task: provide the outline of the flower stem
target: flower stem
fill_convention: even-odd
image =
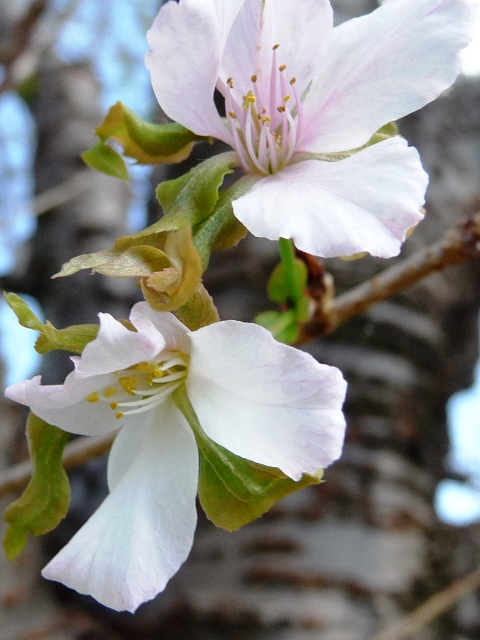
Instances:
[[[303,293],[296,262],[295,249],[292,239],[279,238],[279,250],[285,271],[285,282],[287,286],[289,297],[296,306]]]

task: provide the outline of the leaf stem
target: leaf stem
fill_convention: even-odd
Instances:
[[[292,239],[280,238],[279,241],[279,251],[285,270],[285,280],[288,290],[289,297],[294,304],[297,305],[303,293],[296,268],[296,262],[295,249]]]

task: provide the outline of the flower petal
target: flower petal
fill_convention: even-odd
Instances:
[[[232,22],[245,0],[231,0],[222,3],[218,0],[182,0],[178,3],[170,1],[164,4],[147,34],[147,39],[151,51],[146,54],[145,63],[151,74],[152,85],[159,104],[168,116],[199,135],[214,136],[230,144],[231,138],[217,111],[213,99],[223,48]]]
[[[9,398],[29,407],[34,414],[51,424],[71,433],[82,435],[102,435],[121,427],[123,423],[115,418],[115,413],[107,402],[89,402],[84,398],[94,391],[98,391],[104,387],[117,384],[117,379],[112,375],[107,375],[78,379],[73,371],[67,376],[63,385],[41,385],[41,376],[37,376],[30,380],[20,382],[7,388],[4,394]]]
[[[351,20],[334,29],[331,47],[322,72],[314,81],[304,104],[304,117],[307,124],[297,148],[301,150],[324,152],[352,149],[362,145],[382,126],[418,109],[431,101],[452,84],[459,72],[458,52],[468,44],[473,36],[473,10],[475,3],[470,0],[399,0],[385,4],[368,15]]]
[[[194,438],[183,417],[171,401],[164,405],[162,425],[127,428],[120,433],[112,451],[112,465],[125,465],[123,478],[119,468],[114,472],[114,489],[94,514],[72,539],[50,562],[42,571],[43,577],[61,582],[81,593],[91,595],[101,603],[113,609],[133,611],[142,603],[156,596],[184,562],[191,548],[196,522],[195,498],[198,480],[198,455]],[[130,442],[136,457],[125,464]]]
[[[422,219],[421,209],[429,176],[423,171],[417,151],[407,146],[405,140],[396,137],[371,146],[342,161],[334,162],[308,160],[289,166],[280,172],[261,180],[245,195],[232,203],[235,215],[254,235],[271,239],[292,238],[300,250],[319,256],[330,257],[366,252],[385,258],[397,255],[408,230]]]
[[[209,437],[235,454],[261,464],[279,468],[290,477],[297,480],[305,472],[312,473],[328,465],[340,456],[344,435],[345,423],[341,408],[345,396],[346,384],[337,368],[319,364],[308,354],[275,341],[269,332],[256,325],[232,321],[225,321],[199,329],[191,334],[192,347],[189,372],[186,384],[188,395],[202,427]]]
[[[303,93],[321,65],[328,49],[333,26],[332,11],[329,0],[281,0],[246,0],[232,27],[221,63],[220,76],[225,83],[228,76],[234,79],[234,96],[241,105],[243,97],[252,87],[251,75],[257,74],[257,88],[265,103],[260,105],[270,111],[270,80],[272,67],[273,46],[279,45],[276,54],[277,65],[272,70],[276,73],[279,65],[286,64],[287,84],[294,75],[299,94]],[[278,87],[278,101],[274,108],[281,104],[280,88]]]
[[[100,323],[100,328],[97,338],[86,345],[80,358],[73,358],[77,376],[81,377],[94,376],[124,369],[144,360],[150,360],[165,348],[165,341],[161,333],[150,331],[144,334],[140,332],[134,332],[129,330],[109,314],[99,313]]]
[[[178,350],[186,354],[190,352],[190,341],[188,337],[188,329],[172,314],[167,312],[161,313],[155,311],[145,302],[138,302],[132,308],[130,315],[130,320],[141,335],[151,335],[153,341],[156,335],[161,334],[165,342],[164,348],[171,351]]]

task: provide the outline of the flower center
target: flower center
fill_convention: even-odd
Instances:
[[[117,419],[121,418],[126,415],[141,413],[155,408],[164,402],[169,395],[182,384],[187,375],[188,359],[185,354],[175,351],[161,353],[154,362],[141,362],[127,369],[115,374],[118,380],[118,386],[107,386],[100,391],[91,393],[85,398],[89,402],[108,402]]]
[[[235,149],[245,170],[268,175],[277,172],[287,165],[293,154],[301,132],[302,120],[302,104],[295,86],[295,76],[290,79],[288,88],[285,78],[286,64],[277,64],[277,50],[280,45],[274,45],[269,87],[259,92],[257,75],[251,75],[252,88],[244,95],[241,105],[233,95],[234,81],[233,77],[228,78],[222,92],[225,97],[226,114],[229,128],[233,136]]]

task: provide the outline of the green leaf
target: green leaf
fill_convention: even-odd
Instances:
[[[211,215],[219,197],[219,189],[223,183],[225,175],[232,173],[232,168],[239,162],[235,152],[227,152],[212,157],[196,166],[186,174],[176,179],[161,183],[157,188],[156,195],[165,212],[165,216],[161,220],[150,227],[156,230],[171,229],[172,221],[175,221],[175,229],[187,223],[193,228]]]
[[[166,212],[160,220],[140,232],[117,239],[113,248],[75,257],[63,265],[61,271],[53,277],[64,277],[85,269],[92,269],[96,272],[113,277],[143,277],[159,272],[172,266],[166,247],[168,242],[169,232],[177,232],[187,227],[192,228],[197,225],[211,214],[219,198],[219,190],[226,174],[231,173],[231,169],[238,161],[235,153],[228,152],[209,159],[196,167],[180,178],[159,184],[157,195]],[[195,242],[192,248],[196,248]]]
[[[207,517],[216,525],[232,532],[264,514],[274,503],[295,491],[312,484],[320,484],[322,476],[322,470],[315,475],[304,474],[301,480],[296,482],[284,475],[280,470],[260,465],[239,457],[209,439],[204,432],[189,401],[184,387],[180,387],[172,396],[178,407],[182,412],[193,430],[200,453],[199,498]]]
[[[27,422],[27,438],[33,466],[33,475],[24,493],[7,508],[4,518],[9,525],[4,541],[4,547],[8,560],[13,559],[23,548],[27,541],[28,533],[38,536],[53,530],[66,515],[70,501],[70,485],[62,464],[62,452],[71,435],[49,424],[31,413]]]
[[[90,167],[106,174],[123,180],[128,182],[129,178],[127,167],[122,157],[109,145],[99,143],[81,154],[83,161]]]
[[[296,309],[289,309],[285,311],[266,311],[256,316],[255,323],[269,330],[277,341],[289,344],[293,344],[298,340],[299,334],[297,311]]]
[[[190,154],[193,147],[194,141],[204,139],[176,123],[153,124],[145,121],[120,102],[116,102],[110,109],[103,123],[95,131],[100,140],[99,144],[82,154],[84,161],[94,168],[113,176],[128,179],[126,166],[121,156],[117,153],[107,144],[109,140],[115,141],[123,150],[124,155],[134,159],[140,164],[152,164],[175,163],[185,160]]]
[[[285,263],[282,262],[276,266],[269,279],[267,287],[267,293],[270,300],[279,304],[283,304],[289,301],[297,303],[300,297],[296,300],[292,298],[292,294],[287,276]],[[304,291],[307,284],[308,272],[305,262],[297,258],[293,262],[294,277],[298,286],[300,292]]]
[[[246,235],[247,229],[234,217],[232,202],[248,192],[261,177],[253,176],[244,176],[229,188],[221,192],[214,209],[207,219],[194,228],[194,243],[202,261],[203,269],[207,267],[212,249],[225,249],[233,246]]]
[[[37,331],[41,334],[36,341],[35,348],[38,353],[43,354],[58,349],[80,354],[88,343],[92,341],[97,335],[99,329],[98,325],[89,324],[83,325],[75,325],[62,329],[56,329],[48,320],[44,325],[40,320],[28,306],[24,300],[14,293],[5,294],[6,302],[15,314],[21,326]]]

